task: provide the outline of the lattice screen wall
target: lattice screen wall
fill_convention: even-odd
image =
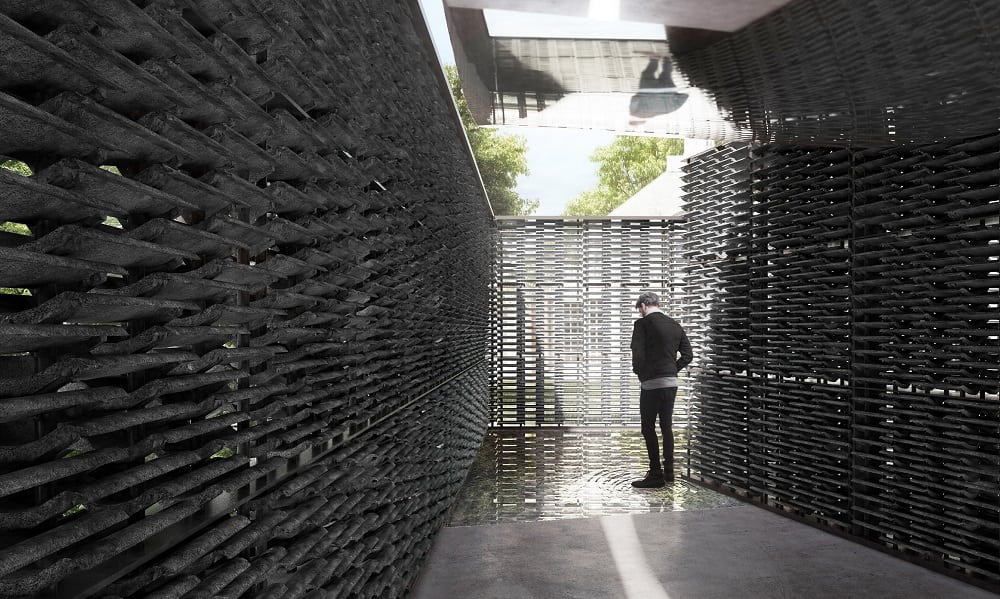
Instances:
[[[0,595],[43,597],[394,597],[403,595],[456,493],[488,423],[486,364],[493,234],[490,214],[416,4],[398,1],[116,0],[14,1],[0,2],[0,155],[10,159],[0,171],[0,300]]]
[[[749,288],[748,259],[750,247],[746,216],[749,210],[749,146],[734,143],[697,155],[685,169],[684,208],[690,228],[683,242],[683,253],[687,266],[684,301],[689,307],[690,318],[683,323],[693,346],[699,347],[698,372],[690,400],[692,425],[697,424],[697,444],[690,447],[689,457],[706,454],[730,464],[743,464],[748,446],[745,405],[735,402],[734,398],[746,396],[750,335],[748,298]],[[718,469],[715,481],[739,487],[745,483],[744,468]]]
[[[500,249],[493,346],[494,376],[492,396],[492,421],[495,426],[617,426],[638,424],[638,384],[632,371],[629,345],[633,321],[638,317],[633,304],[641,291],[652,290],[659,294],[666,312],[679,317],[680,276],[683,271],[679,243],[682,231],[680,221],[640,219],[506,218],[498,218]],[[679,394],[678,423],[683,425],[685,387]]]
[[[1000,589],[1000,255],[1000,140],[996,134],[954,142],[862,150],[784,146],[727,146],[699,156],[687,167],[689,230],[685,254],[692,267],[688,283],[693,296],[710,297],[710,309],[695,310],[691,328],[706,347],[693,397],[691,468],[697,478],[755,501]]]

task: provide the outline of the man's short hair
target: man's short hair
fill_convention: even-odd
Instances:
[[[642,305],[651,306],[659,306],[659,300],[658,296],[654,293],[650,292],[643,292],[638,298],[634,307],[638,308]]]

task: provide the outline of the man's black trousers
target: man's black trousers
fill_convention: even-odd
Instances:
[[[656,424],[657,417],[659,417],[661,430],[663,438],[663,467],[667,473],[671,473],[673,469],[674,440],[672,426],[672,417],[674,404],[677,392],[677,387],[667,387],[640,391],[640,412],[641,430],[647,450],[651,470],[657,471],[661,470]]]

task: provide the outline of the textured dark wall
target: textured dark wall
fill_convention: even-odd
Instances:
[[[687,170],[688,259],[691,296],[706,298],[693,334],[705,348],[700,377],[693,390],[692,469],[701,480],[775,509],[995,589],[1000,588],[1000,403],[1000,248],[1000,110],[997,106],[1000,6],[985,1],[819,2],[798,0],[737,32],[702,46],[673,47],[676,63],[691,83],[709,92],[747,138],[768,146],[728,145],[697,156]]]
[[[687,168],[690,296],[704,298],[703,311],[691,324],[694,336],[706,349],[692,394],[693,418],[690,463],[696,478],[759,503],[995,589],[1000,587],[1000,307],[1000,200],[1000,138],[994,134],[958,141],[868,149],[729,145],[698,156]]]
[[[466,472],[488,422],[486,362],[493,236],[490,213],[416,6],[404,1],[54,0],[4,2],[0,8],[0,155],[11,159],[0,172],[0,263],[0,544],[0,596],[219,597],[400,597],[408,587]]]
[[[798,0],[702,49],[690,50],[683,47],[684,35],[673,45],[674,59],[690,85],[708,91],[748,141],[816,144],[871,145],[929,142],[980,135],[997,128],[1000,110],[995,101],[1000,89],[1000,5],[990,0],[916,0],[908,1]]]

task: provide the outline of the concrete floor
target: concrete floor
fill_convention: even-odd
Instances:
[[[412,599],[795,599],[805,598],[954,599],[993,598],[997,595],[756,507],[742,505],[691,511],[610,515],[588,518],[443,528],[410,595]]]
[[[786,599],[862,598],[883,599],[973,599],[997,595],[680,479],[661,489],[633,489],[629,482],[645,472],[644,446],[637,430],[497,429],[488,433],[450,516],[450,525],[441,531],[409,597],[415,599]]]

